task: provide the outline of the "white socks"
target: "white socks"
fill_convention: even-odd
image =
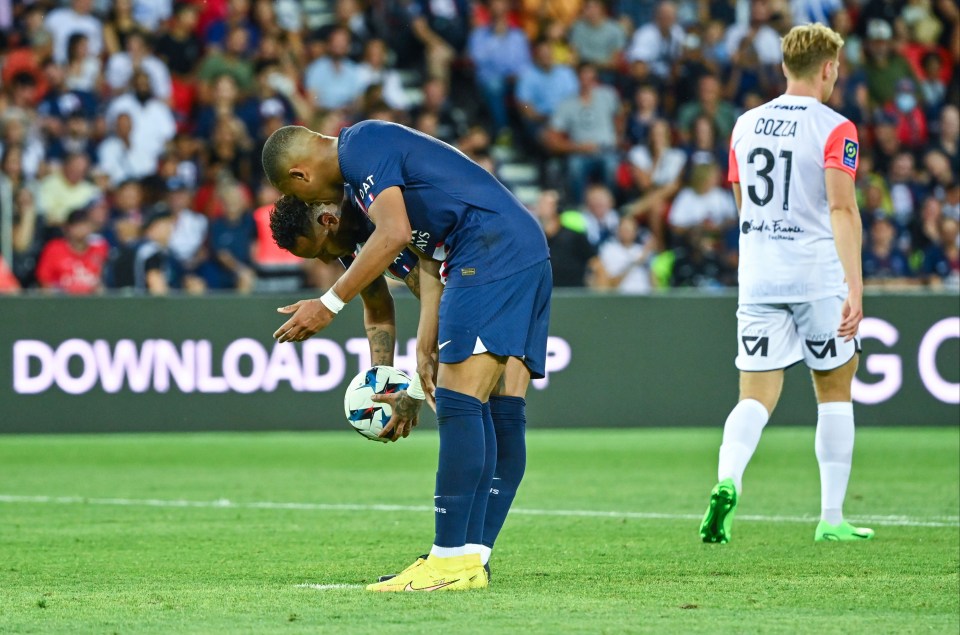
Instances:
[[[762,431],[769,418],[769,414],[764,406],[757,400],[747,399],[738,403],[730,413],[725,423],[722,444],[719,451],[718,480],[733,479],[738,495],[742,493],[742,480],[743,474],[759,442]]]
[[[821,489],[821,519],[833,525],[839,525],[843,520],[842,509],[851,469],[854,440],[854,425],[853,406],[851,402],[834,402],[818,404],[818,420],[815,441],[815,449],[820,471]]]
[[[484,545],[480,545],[480,549],[479,553],[481,558],[481,564],[485,565],[488,564],[492,552],[492,548]]]
[[[456,547],[450,548],[440,547],[436,545],[432,545],[430,552],[430,555],[440,558],[460,557],[467,554],[466,547]]]

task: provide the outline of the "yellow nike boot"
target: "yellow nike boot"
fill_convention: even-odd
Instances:
[[[419,592],[475,589],[486,588],[488,584],[486,573],[482,565],[478,553],[462,556],[442,558],[431,555],[417,566],[409,567],[395,577],[385,581],[366,586],[367,591],[388,592],[420,591]]]

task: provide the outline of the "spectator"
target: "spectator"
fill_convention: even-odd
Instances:
[[[761,64],[767,66],[775,66],[781,64],[782,58],[779,33],[770,25],[771,13],[770,0],[751,0],[749,22],[745,24],[735,24],[728,29],[726,36],[726,45],[728,53],[732,59],[741,49],[741,42],[745,40],[749,41],[753,47]]]
[[[597,248],[592,245],[583,232],[572,229],[561,222],[559,211],[559,196],[555,190],[545,190],[540,195],[536,204],[536,214],[545,232],[550,253],[554,288],[586,287],[587,273],[597,267]]]
[[[103,29],[100,20],[91,14],[93,0],[71,0],[69,7],[63,7],[55,9],[49,12],[44,20],[44,28],[52,35],[54,60],[59,64],[66,64],[68,57],[68,42],[71,35],[75,33],[80,33],[87,36],[89,42],[88,53],[90,57],[98,57],[103,49]]]
[[[206,246],[209,222],[206,217],[190,209],[191,192],[186,183],[174,177],[168,181],[166,201],[162,208],[172,213],[174,227],[168,243],[170,253],[177,259],[184,271],[192,273],[207,256]]]
[[[451,102],[447,85],[440,79],[427,79],[423,87],[423,101],[412,109],[412,117],[415,121],[426,115],[433,116],[436,120],[435,137],[451,144],[455,144],[457,140],[465,135],[468,129],[467,114]]]
[[[141,70],[149,76],[151,89],[155,97],[164,101],[169,101],[172,93],[171,77],[167,66],[157,57],[151,54],[144,34],[137,30],[128,34],[124,51],[111,55],[108,61],[105,74],[106,83],[114,94],[120,94],[128,90],[135,70]]]
[[[387,57],[389,52],[384,41],[379,39],[370,39],[364,48],[363,60],[358,69],[361,87],[365,90],[372,85],[380,85],[382,89],[382,96],[384,100],[393,110],[406,111],[410,104],[399,74],[387,66]]]
[[[134,145],[132,132],[133,128],[132,118],[129,113],[121,112],[113,122],[112,134],[102,141],[97,148],[98,167],[109,175],[110,183],[114,186],[131,179],[139,179],[155,171],[156,165],[147,154],[142,152]]]
[[[12,272],[17,279],[21,287],[26,288],[34,285],[37,260],[43,247],[43,237],[46,232],[42,217],[39,216],[35,202],[35,195],[30,187],[25,186],[14,189],[12,228]],[[11,154],[5,154],[4,163],[4,175],[0,178],[7,180],[8,164],[11,160]]]
[[[350,46],[350,36],[348,31],[340,26],[330,32],[327,44],[327,54],[313,61],[305,70],[304,85],[317,105],[325,109],[340,109],[352,106],[362,93],[364,88],[357,64],[347,57]]]
[[[883,215],[873,219],[863,251],[863,269],[864,283],[869,286],[904,286],[912,283],[913,274],[911,270],[907,256],[897,245],[897,229],[891,220]]]
[[[101,64],[99,58],[89,55],[89,42],[87,36],[82,33],[74,33],[69,36],[65,71],[64,84],[67,89],[92,93],[97,92],[101,81]]]
[[[263,182],[257,194],[257,206],[252,215],[255,226],[255,240],[252,257],[256,278],[256,287],[258,291],[291,291],[300,288],[304,277],[303,262],[291,253],[277,246],[271,235],[269,215],[280,193],[267,182]]]
[[[149,32],[160,27],[162,23],[171,17],[174,0],[132,0],[132,14],[135,19],[138,26],[143,29]]]
[[[509,6],[507,0],[490,0],[489,6],[490,16],[490,25],[478,27],[471,33],[468,45],[469,55],[474,65],[477,84],[492,119],[492,135],[497,136],[508,131],[508,121],[507,102],[513,92],[513,82],[530,64],[529,46],[525,34],[520,29],[509,26],[508,13]]]
[[[939,132],[932,145],[934,149],[943,154],[948,160],[953,174],[960,174],[960,108],[954,104],[947,104],[942,110],[939,121]]]
[[[67,216],[64,225],[64,237],[54,238],[46,244],[41,253],[37,267],[37,279],[44,289],[57,291],[73,295],[84,295],[99,292],[103,288],[101,278],[108,253],[108,246],[102,238],[93,234],[94,226],[84,208],[71,211]]]
[[[101,195],[100,190],[90,181],[86,177],[90,161],[85,153],[75,152],[65,158],[62,169],[55,171],[40,181],[38,206],[43,212],[46,224],[52,226],[60,226],[72,211],[84,208],[95,198]]]
[[[256,118],[257,126],[249,131],[253,138],[262,133],[265,120],[274,117],[279,117],[281,125],[290,124],[297,120],[308,121],[314,112],[313,104],[299,93],[295,80],[283,72],[276,60],[267,59],[256,62],[256,92],[251,104],[256,110]]]
[[[683,238],[692,228],[700,228],[723,235],[736,226],[738,214],[735,202],[729,191],[719,187],[720,176],[717,165],[712,162],[703,162],[694,165],[687,186],[679,192],[674,200],[667,219],[671,235],[675,238]]]
[[[917,98],[914,82],[909,79],[902,79],[897,82],[896,91],[893,102],[887,106],[885,110],[896,122],[898,140],[902,145],[912,148],[927,144],[928,135],[926,118]]]
[[[663,239],[661,223],[667,204],[680,189],[686,161],[686,154],[683,150],[673,147],[670,140],[670,128],[668,123],[662,119],[655,122],[651,128],[648,146],[639,145],[632,148],[628,154],[628,160],[634,186],[638,189],[641,197],[630,205],[630,213],[636,216],[641,222],[645,221],[659,239]]]
[[[428,78],[438,78],[448,85],[450,80],[450,65],[465,51],[470,33],[471,6],[466,0],[450,0],[443,2],[435,2],[428,0],[414,0],[406,4],[410,31],[419,43],[426,65]]]
[[[691,128],[696,118],[702,115],[710,117],[716,127],[718,135],[723,138],[729,138],[736,120],[737,115],[732,105],[723,99],[719,79],[711,75],[706,75],[700,78],[698,89],[698,101],[685,104],[679,109],[677,116],[677,124],[685,138],[689,140],[691,133]]]
[[[16,146],[21,147],[21,165],[25,176],[30,179],[36,178],[44,164],[45,154],[44,145],[39,134],[28,134],[28,123],[17,114],[11,115],[9,111],[6,116],[0,117],[0,129],[2,129],[2,143],[0,143],[0,150],[7,147]]]
[[[915,180],[915,160],[913,154],[906,150],[897,154],[892,161],[888,179],[893,216],[898,227],[903,228],[910,224],[912,218],[921,205],[926,193],[926,188]]]
[[[54,140],[63,134],[63,129],[68,117],[76,113],[85,119],[92,122],[98,113],[99,101],[92,92],[67,88],[64,83],[64,69],[51,60],[44,64],[43,70],[46,81],[47,89],[42,100],[36,108],[40,120],[39,125],[48,140]]]
[[[250,36],[243,27],[234,27],[228,32],[224,49],[210,49],[201,61],[196,77],[203,82],[210,82],[220,75],[227,74],[233,76],[241,92],[245,93],[251,90],[253,86],[253,65],[246,55]],[[205,88],[206,84],[200,84],[201,92]]]
[[[653,287],[650,265],[656,253],[656,239],[648,232],[641,237],[636,220],[629,215],[619,220],[616,234],[610,237],[601,244],[599,249],[598,288],[615,289],[623,293],[638,294],[649,293]]]
[[[257,231],[253,218],[248,208],[246,194],[240,185],[233,183],[227,183],[220,187],[224,214],[211,223],[209,235],[209,248],[211,257],[206,278],[208,288],[219,289],[235,289],[243,293],[248,293],[252,291],[257,280],[252,267],[252,261]]]
[[[169,251],[169,243],[173,232],[174,222],[172,214],[169,210],[161,209],[147,217],[142,228],[143,241],[137,246],[132,264],[132,276],[135,290],[152,295],[166,295],[173,289],[180,288],[184,276],[179,264]],[[121,276],[126,277],[125,272]]]
[[[176,5],[173,18],[169,25],[161,34],[154,47],[155,54],[165,65],[171,74],[177,77],[186,77],[192,74],[202,56],[202,44],[195,34],[199,20],[199,11],[196,5],[186,2],[181,2]]]
[[[736,281],[736,269],[721,251],[722,244],[718,234],[703,227],[693,227],[673,249],[674,261],[670,279],[671,286],[688,288],[715,289],[734,285]]]
[[[564,101],[558,106],[551,119],[547,133],[547,146],[553,153],[566,157],[568,192],[569,200],[578,206],[582,201],[584,188],[591,179],[597,177],[600,182],[612,188],[615,182],[616,171],[619,164],[619,155],[617,149],[617,132],[621,117],[619,100],[613,88],[599,84],[595,67],[588,63],[582,63],[578,68],[579,94]]]
[[[210,48],[224,48],[230,32],[236,29],[243,29],[247,35],[244,53],[248,55],[257,49],[259,42],[259,32],[250,19],[250,0],[228,0],[227,5],[227,11],[225,16],[210,23],[204,34],[204,39]]]
[[[578,93],[578,78],[570,67],[553,63],[553,49],[547,40],[538,40],[534,47],[534,63],[521,71],[516,88],[516,99],[519,115],[524,124],[527,138],[538,147],[543,143],[543,130],[560,103]]]
[[[51,140],[48,144],[48,159],[55,162],[60,162],[68,155],[72,153],[83,153],[93,163],[96,158],[97,147],[92,135],[92,122],[85,118],[81,111],[75,111],[67,117],[66,124],[59,136]]]
[[[113,0],[112,7],[103,26],[103,37],[105,52],[109,57],[126,49],[127,39],[131,33],[140,32],[141,28],[134,18],[133,0]]]
[[[132,123],[132,143],[143,155],[143,161],[155,164],[167,142],[176,135],[176,123],[170,107],[153,94],[151,78],[146,71],[139,69],[134,72],[132,80],[132,90],[114,99],[107,108],[106,121],[108,126],[112,125],[121,112],[130,115]]]
[[[943,60],[938,53],[932,52],[924,55],[922,59],[922,78],[919,85],[919,89],[925,112],[929,118],[934,119],[938,117],[947,100],[947,85],[942,76]]]
[[[586,235],[591,244],[598,246],[616,235],[620,220],[620,216],[614,208],[614,198],[612,192],[605,186],[601,184],[594,184],[587,188],[583,215]]]
[[[620,63],[623,50],[626,44],[626,36],[621,26],[614,20],[608,17],[602,0],[585,0],[580,18],[571,27],[569,40],[580,60],[595,64],[601,74],[616,71]]]
[[[674,62],[680,57],[686,34],[683,29],[677,22],[677,6],[669,0],[664,0],[657,5],[654,21],[638,28],[634,34],[627,53],[627,60],[644,62],[649,66],[652,73],[663,80],[668,79]]]
[[[662,117],[659,102],[659,93],[655,85],[648,83],[642,83],[635,89],[631,112],[626,121],[625,139],[631,146],[644,145],[648,144],[650,129],[655,121]]]
[[[929,280],[936,286],[942,285],[956,292],[960,290],[960,222],[955,218],[945,216],[940,219],[939,226],[939,243],[925,254],[923,271]]]
[[[713,120],[708,115],[701,115],[694,120],[692,128],[692,139],[685,149],[688,158],[687,162],[688,166],[706,163],[715,163],[719,168],[721,180],[726,185],[725,175],[727,174],[728,162],[728,157],[725,147],[719,142]]]
[[[873,20],[868,24],[867,31],[866,62],[864,66],[869,94],[872,102],[875,106],[884,107],[893,100],[898,82],[903,79],[913,79],[913,74],[907,61],[893,49],[892,38],[893,33],[890,24],[882,20]]]

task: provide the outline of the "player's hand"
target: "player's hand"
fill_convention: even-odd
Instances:
[[[401,438],[406,438],[418,423],[419,413],[423,400],[413,399],[405,390],[397,393],[372,396],[372,401],[389,404],[392,409],[392,416],[378,436],[394,442]]]
[[[428,353],[424,351],[418,351],[418,358],[417,373],[420,378],[427,405],[436,413],[436,399],[435,395],[438,367],[438,352],[434,346],[434,350]]]
[[[312,336],[330,324],[335,316],[319,299],[300,300],[294,304],[278,308],[277,312],[294,315],[276,331],[272,336],[280,342],[302,341]]]
[[[857,334],[860,322],[863,318],[862,297],[856,293],[850,293],[844,302],[841,315],[841,322],[837,331],[838,336],[844,338],[844,342],[848,342]]]

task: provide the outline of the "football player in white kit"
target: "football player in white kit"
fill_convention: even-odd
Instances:
[[[729,173],[741,218],[737,366],[740,371],[740,400],[726,420],[719,456],[718,481],[699,531],[703,542],[724,543],[730,541],[733,516],[742,492],[742,476],[781,393],[785,369],[801,361],[811,369],[818,407],[815,447],[821,477],[821,519],[815,531],[815,541],[872,539],[873,530],[854,526],[844,520],[842,509],[851,467],[855,426],[850,389],[859,358],[858,326],[862,318],[861,225],[854,184],[859,149],[857,131],[852,123],[825,105],[837,80],[842,37],[822,24],[796,26],[782,39],[783,69],[787,79],[787,93],[740,116],[732,133]]]

